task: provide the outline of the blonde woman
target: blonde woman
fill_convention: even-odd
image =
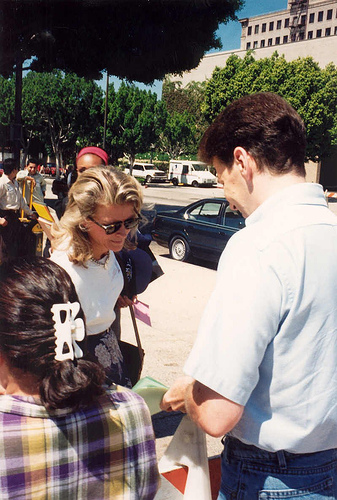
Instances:
[[[69,201],[65,212],[58,226],[53,228],[52,254],[51,259],[65,269],[72,278],[86,317],[88,339],[88,350],[105,369],[108,384],[113,382],[122,385],[130,385],[116,336],[111,327],[115,317],[114,307],[123,287],[123,275],[114,253],[123,249],[129,243],[126,239],[128,235],[136,232],[141,219],[142,193],[140,184],[132,177],[111,167],[91,167],[82,173],[69,192]]]

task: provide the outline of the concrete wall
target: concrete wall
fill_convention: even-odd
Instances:
[[[279,55],[284,55],[287,61],[291,61],[301,57],[312,56],[314,60],[318,62],[323,69],[328,63],[332,62],[337,66],[337,36],[332,36],[318,39],[299,41],[283,45],[255,49],[253,53],[256,59],[270,57],[276,50]],[[182,77],[175,75],[170,75],[171,81],[182,81],[183,87],[192,81],[203,81],[210,78],[216,66],[221,68],[225,66],[226,62],[230,55],[235,54],[242,58],[246,55],[246,50],[237,49],[239,50],[220,52],[206,55],[201,61],[198,67],[193,70],[183,73]]]

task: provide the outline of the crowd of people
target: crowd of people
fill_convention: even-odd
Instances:
[[[219,261],[217,284],[202,317],[197,337],[184,368],[185,376],[177,380],[162,398],[162,411],[184,411],[205,433],[223,438],[222,475],[218,500],[289,499],[337,499],[337,325],[336,287],[337,217],[328,209],[322,186],[305,182],[306,131],[300,115],[282,98],[272,92],[247,95],[227,106],[207,129],[200,144],[199,157],[215,167],[229,204],[246,218],[246,227],[232,236]],[[153,499],[160,485],[151,419],[144,401],[131,390],[131,384],[116,333],[116,306],[130,306],[135,298],[124,294],[125,282],[120,253],[135,251],[142,206],[142,189],[134,178],[111,167],[106,153],[98,147],[87,147],[76,158],[77,171],[70,173],[59,222],[53,226],[49,258],[21,256],[16,238],[20,223],[19,210],[34,218],[20,190],[15,163],[7,162],[0,183],[0,233],[5,246],[11,249],[0,268],[0,429],[0,491],[8,498],[74,498]],[[43,183],[37,179],[32,165],[24,175],[33,179],[34,189],[43,191]]]

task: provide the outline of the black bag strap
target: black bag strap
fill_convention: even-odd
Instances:
[[[139,351],[141,361],[142,360],[144,356],[144,352],[142,346],[140,337],[136,320],[134,312],[133,306],[129,306],[130,313],[137,344],[138,349]],[[126,275],[125,268],[123,261],[118,253],[115,253],[115,256],[118,263],[121,269],[123,275],[124,281],[124,289],[127,289],[128,285],[128,280]]]
[[[141,361],[142,360],[144,356],[144,352],[142,346],[140,337],[136,320],[134,311],[133,306],[129,306],[130,313],[133,325],[135,335],[139,352],[140,356]]]

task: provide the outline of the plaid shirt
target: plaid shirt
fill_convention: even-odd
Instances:
[[[83,499],[98,500],[110,499],[119,500],[153,499],[157,490],[159,479],[152,426],[149,412],[142,398],[131,391],[118,386],[115,390],[109,390],[106,396],[100,397],[93,407],[74,412],[67,410],[58,410],[49,414],[37,399],[30,397],[0,395],[0,500],[12,499],[77,500]]]

